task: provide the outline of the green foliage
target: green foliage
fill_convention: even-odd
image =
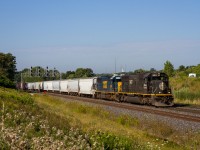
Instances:
[[[48,70],[48,74],[47,72],[47,69],[43,68],[40,66],[35,66],[37,67],[32,67],[32,69],[30,68],[31,69],[26,68],[19,72],[18,73],[15,77],[17,82],[21,82],[21,77],[24,82],[35,82],[49,80],[56,80],[60,79],[60,72],[59,71],[55,69],[56,70]],[[62,74],[61,74],[62,77],[64,75]]]
[[[13,82],[3,75],[1,75],[0,78],[0,86],[6,87],[9,88],[14,88],[15,87],[14,82]]]
[[[127,150],[138,149],[148,149],[146,148],[137,142],[137,140],[134,140],[134,141],[124,137],[119,137],[114,135],[107,132],[96,131],[94,134],[93,132],[90,139],[90,143],[93,145],[97,145],[97,147],[102,147],[102,149],[110,150],[117,149],[123,149]]]
[[[186,102],[193,103],[195,101],[199,101],[200,99],[200,78],[190,78],[186,76],[180,76],[182,77],[178,77],[170,78],[170,83],[173,90],[173,95],[174,93],[175,100],[181,100],[182,102]]]
[[[87,77],[92,77],[94,75],[92,69],[88,68],[84,69],[85,68],[77,68],[76,73],[75,71],[75,76],[76,78]]]
[[[66,78],[70,78],[75,77],[75,72],[73,71],[67,71],[66,74]]]
[[[0,53],[0,86],[9,87],[13,87],[14,85],[13,81],[14,81],[15,74],[16,70],[16,60],[15,56],[11,55],[13,54],[7,53],[9,54]]]
[[[192,71],[189,73],[193,73],[192,72],[197,74],[197,77],[200,77],[200,64],[199,64],[196,66],[192,67]]]
[[[39,105],[45,110],[51,112],[51,114],[48,120],[52,118],[56,113],[56,116],[62,116],[61,118],[53,119],[57,124],[65,125],[65,122],[63,122],[63,118],[67,119],[69,124],[73,126],[75,130],[70,130],[69,133],[70,137],[84,137],[89,144],[92,149],[142,149],[183,149],[183,147],[190,146],[190,142],[195,140],[198,142],[195,143],[199,144],[199,140],[196,140],[198,138],[191,138],[188,142],[188,134],[183,133],[175,130],[172,126],[154,118],[155,119],[144,118],[140,120],[137,118],[129,118],[129,115],[123,115],[119,116],[115,113],[113,113],[100,107],[96,107],[78,102],[71,101],[67,102],[62,99],[57,98],[45,95],[46,96],[36,96],[36,100]],[[56,134],[53,129],[51,133]],[[84,130],[76,130],[78,128]],[[68,136],[68,132],[64,132]],[[122,147],[120,143],[124,144]],[[84,135],[85,131],[86,132],[85,137]],[[77,145],[73,143],[74,146]]]
[[[199,93],[191,92],[190,92],[186,90],[181,90],[179,91],[174,91],[174,95],[176,99],[177,98],[181,100],[191,100],[191,101],[200,99],[200,93],[198,92]]]
[[[31,104],[31,106],[34,102],[33,99],[31,95],[27,93],[21,92],[15,90],[2,88],[0,86],[0,100],[12,100],[22,104]]]
[[[197,77],[200,77],[200,64],[196,65],[198,66],[186,66],[186,67],[183,65],[179,66],[179,67],[176,71],[175,73],[176,77],[188,77],[189,73],[196,73]]]
[[[174,74],[174,67],[171,62],[167,60],[164,64],[164,73],[165,73],[170,77],[172,77]]]
[[[107,132],[99,131],[90,132],[88,134],[79,128],[70,125],[71,120],[68,117],[60,115],[55,112],[48,109],[42,109],[37,106],[39,105],[30,105],[30,103],[24,103],[24,98],[28,99],[27,94],[13,90],[6,89],[0,88],[1,93],[0,104],[0,109],[2,110],[2,103],[6,104],[5,105],[5,110],[2,114],[2,111],[0,113],[0,120],[3,116],[4,120],[4,130],[0,132],[0,144],[1,148],[6,149],[44,149],[42,148],[49,149],[109,149],[135,149],[133,148],[142,149],[146,148],[140,144],[137,139],[134,140],[128,137],[120,136]],[[81,112],[79,113],[89,113],[89,108],[83,106],[80,108]],[[95,113],[100,112],[100,109],[97,111],[92,110],[92,113],[97,114]],[[19,97],[23,97],[22,99]]]
[[[148,72],[146,70],[142,69],[137,69],[133,72],[136,73],[141,73]]]
[[[67,79],[78,78],[82,78],[83,77],[84,78],[89,77],[93,77],[94,75],[93,70],[89,68],[77,68],[76,71],[67,71],[66,73],[66,77]]]
[[[44,81],[44,78],[40,77],[27,77],[29,76],[25,77],[27,76],[23,77],[23,81],[26,82],[35,82]]]
[[[48,70],[48,74],[47,71],[47,70],[39,66],[35,66],[37,67],[32,67],[32,76],[30,70],[31,69],[26,68],[24,69],[15,76],[16,81],[19,82],[21,81],[21,77],[24,82],[35,82],[49,80],[59,80],[60,78],[60,74],[62,79],[66,79],[81,78],[90,77],[94,76],[93,70],[89,68],[79,68],[75,71],[68,71],[65,73],[61,73],[57,70]],[[40,69],[40,74],[39,72]]]
[[[3,139],[0,138],[0,150],[10,150],[11,148],[7,142]],[[1,138],[1,134],[0,136]]]
[[[185,71],[185,69],[186,69],[184,65],[180,65],[178,69],[178,71]]]

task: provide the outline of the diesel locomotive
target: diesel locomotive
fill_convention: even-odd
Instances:
[[[105,77],[99,78],[97,78],[97,86],[96,95],[94,95],[98,98],[110,99],[115,100],[121,102],[126,102],[144,104],[148,105],[161,106],[172,106],[174,105],[173,101],[174,99],[172,94],[171,89],[169,86],[169,79],[167,75],[164,73],[158,72],[156,73],[140,73],[132,75],[114,76],[110,79]]]
[[[26,83],[25,87],[30,91],[38,91],[57,92],[77,96],[84,96],[96,98],[101,99],[105,99],[112,100],[120,102],[137,103],[141,104],[157,106],[171,106],[174,104],[173,101],[174,99],[169,84],[169,80],[168,76],[164,73],[160,72],[152,73],[141,73],[130,75],[114,75],[111,77],[103,76],[99,77],[95,77],[83,79],[72,79],[58,80],[38,82]]]

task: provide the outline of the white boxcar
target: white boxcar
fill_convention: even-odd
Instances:
[[[60,92],[63,92],[68,93],[68,80],[61,80],[60,83]]]
[[[79,84],[78,86],[79,82],[78,84],[78,79],[71,79],[73,80],[68,80],[68,87],[67,88],[69,93],[78,93],[79,91]]]
[[[27,89],[30,90],[31,88],[31,83],[27,83]]]
[[[60,81],[58,80],[54,80],[53,82],[52,80],[52,85],[53,91],[60,91]]]
[[[53,91],[52,81],[44,81],[43,84],[43,89],[46,91]]]
[[[35,88],[34,84],[36,83],[27,83],[27,86],[28,90],[34,90],[34,86]]]
[[[91,95],[95,94],[94,86],[96,83],[96,78],[90,78],[88,79],[79,79],[79,94],[87,94]]]
[[[42,82],[35,82],[35,90],[41,90],[42,88]]]

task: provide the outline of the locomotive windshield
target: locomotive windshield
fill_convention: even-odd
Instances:
[[[151,79],[151,80],[155,80],[168,81],[168,77],[166,75],[162,74],[158,73],[160,74],[152,74]]]
[[[154,76],[150,79],[154,80],[158,80],[167,81],[167,77],[159,76]]]

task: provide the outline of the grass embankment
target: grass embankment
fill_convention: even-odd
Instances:
[[[54,149],[58,148],[63,149],[181,149],[200,148],[200,138],[199,134],[185,134],[178,133],[168,126],[162,123],[149,120],[142,122],[138,119],[125,115],[117,116],[99,107],[93,107],[73,102],[65,102],[61,99],[56,99],[45,95],[41,96],[38,95],[32,96],[30,94],[18,92],[13,90],[4,89],[0,88],[0,105],[1,111],[0,115],[1,119],[0,134],[0,149],[44,149],[42,148],[50,149]]]
[[[191,104],[200,105],[200,78],[193,78],[183,77],[179,77],[177,78],[175,77],[170,79],[170,83],[173,91],[173,93],[175,97],[175,103],[180,103]]]

